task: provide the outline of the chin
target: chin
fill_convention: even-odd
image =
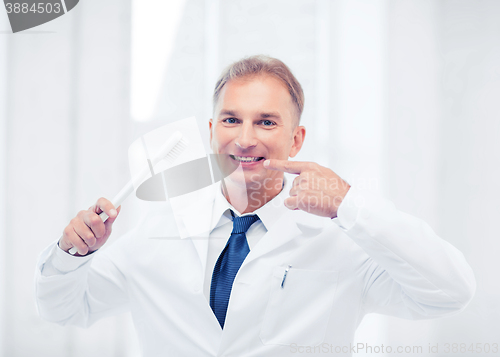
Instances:
[[[257,187],[258,188],[262,187],[263,183],[267,177],[259,173],[249,171],[242,169],[237,169],[225,179],[236,185],[248,188],[253,188]]]

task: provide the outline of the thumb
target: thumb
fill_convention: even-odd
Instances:
[[[117,218],[121,210],[121,206],[120,206],[116,209],[117,213],[116,216],[112,218],[113,217],[109,217],[104,223],[106,230],[106,232],[111,231],[112,226],[114,222]]]

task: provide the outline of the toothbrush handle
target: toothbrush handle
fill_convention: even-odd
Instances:
[[[111,201],[115,208],[118,208],[123,202],[134,190],[134,185],[132,180],[127,183],[113,199],[112,201]],[[103,222],[108,218],[106,214],[106,218],[102,220],[104,221]],[[100,215],[104,214],[105,215],[103,211]]]

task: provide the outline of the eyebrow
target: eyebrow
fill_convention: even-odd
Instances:
[[[267,113],[261,113],[260,117],[265,119],[270,118],[281,119],[281,117],[279,113],[275,112],[271,112]]]
[[[222,110],[219,114],[219,116],[237,116],[237,113],[233,111],[229,110]]]
[[[260,118],[266,119],[269,118],[281,119],[281,117],[279,113],[277,112],[262,112],[264,113],[260,113]],[[231,110],[222,110],[219,114],[219,116],[233,116],[237,117],[238,115],[239,114],[235,111]]]

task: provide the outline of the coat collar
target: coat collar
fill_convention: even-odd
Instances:
[[[208,248],[208,240],[210,232],[218,225],[227,223],[231,219],[224,215],[229,208],[237,212],[227,201],[221,193],[221,182],[192,193],[171,199],[170,202],[177,225],[179,239],[190,239],[197,251],[203,271],[205,271]],[[289,195],[289,191],[295,176],[285,174],[285,183],[281,192],[272,200],[251,214],[258,214],[267,230],[266,234],[252,250],[245,260],[244,264],[248,264],[255,259],[276,249],[299,236],[316,236],[325,228],[326,219],[298,210],[293,212],[284,206],[284,201]]]
[[[219,181],[216,187],[212,213],[212,218],[210,228],[210,232],[217,227],[229,223],[232,219],[229,210],[231,210],[238,216],[252,215],[257,214],[267,230],[271,228],[287,210],[284,204],[285,197],[288,197],[288,193],[290,189],[290,180],[285,177],[283,188],[278,195],[261,207],[253,212],[249,213],[243,215],[239,212],[230,204],[222,193],[221,184]]]
[[[190,238],[199,256],[203,272],[205,273],[208,250],[209,236],[213,229],[221,225],[229,223],[231,220],[229,210],[233,210],[237,215],[241,215],[227,200],[222,193],[221,188],[221,182],[211,186],[211,191],[204,194],[200,194],[198,200],[193,200],[192,211],[183,215],[181,220],[177,219],[180,232],[190,232],[184,236],[181,233],[181,238]],[[285,177],[282,191],[274,198],[265,205],[250,214],[257,214],[268,231],[273,227],[288,210],[284,205],[283,201],[288,195],[291,181]],[[196,227],[196,232],[190,231],[185,227]]]

